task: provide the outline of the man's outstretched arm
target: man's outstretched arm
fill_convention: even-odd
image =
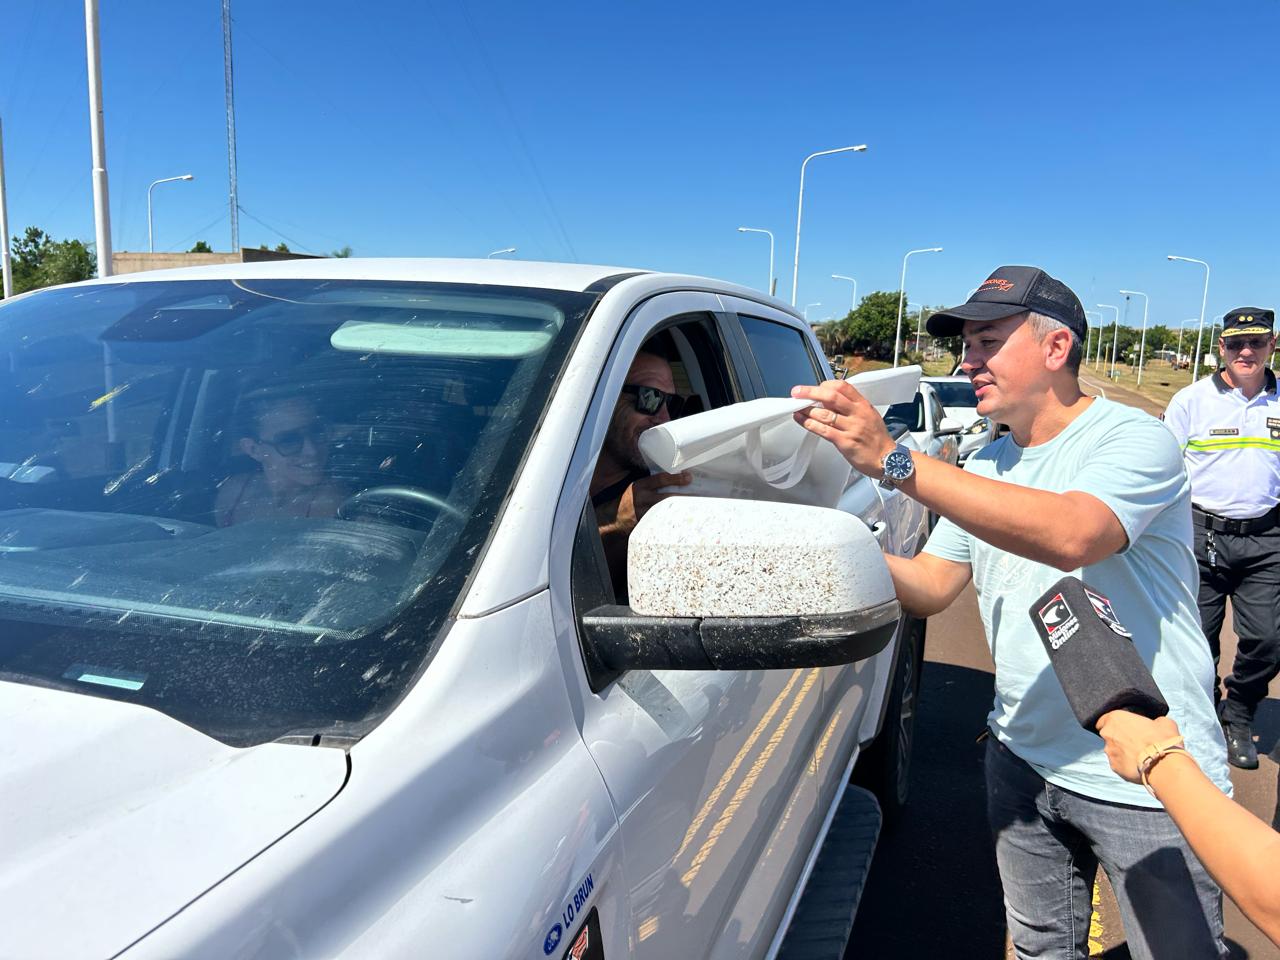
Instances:
[[[950,606],[972,577],[970,564],[953,562],[927,553],[922,553],[911,559],[890,555],[885,555],[897,596],[905,612],[921,619],[940,612]]]

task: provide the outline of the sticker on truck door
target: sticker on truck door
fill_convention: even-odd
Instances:
[[[588,873],[573,892],[567,899],[561,912],[560,920],[551,927],[544,939],[544,954],[550,956],[560,944],[566,932],[574,929],[573,924],[589,901],[594,890],[593,874]]]

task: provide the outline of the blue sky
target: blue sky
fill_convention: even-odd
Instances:
[[[862,292],[896,288],[905,250],[940,245],[944,253],[912,257],[907,286],[912,301],[954,303],[1001,263],[1039,264],[1074,287],[1090,311],[1098,301],[1125,306],[1118,287],[1149,292],[1152,321],[1174,325],[1199,313],[1203,270],[1164,259],[1172,252],[1212,263],[1208,316],[1238,305],[1280,303],[1276,229],[1280,226],[1280,92],[1273,44],[1280,31],[1280,4],[1164,2],[1046,4],[613,2],[487,3],[233,0],[241,244],[279,243],[321,254],[349,243],[357,255],[476,256],[513,245],[521,258],[607,263],[704,274],[763,287],[767,270],[768,240],[735,231],[741,224],[775,231],[780,295],[789,300],[799,163],[811,151],[866,142],[868,153],[816,159],[807,177],[799,304],[821,302],[812,319],[847,310],[850,288],[829,274],[854,275]],[[156,249],[187,249],[199,238],[229,248],[220,0],[103,0],[101,17],[107,151],[115,248],[146,250],[146,188],[153,179],[191,172],[197,180],[155,188]],[[93,238],[83,7],[72,0],[9,0],[0,49],[0,93],[12,234],[34,223],[58,237]],[[1128,321],[1141,323],[1141,302],[1135,298]]]

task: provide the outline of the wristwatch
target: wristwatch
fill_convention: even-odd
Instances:
[[[883,488],[890,489],[900,485],[911,477],[914,473],[914,461],[911,455],[911,450],[899,442],[883,459],[881,463],[883,474],[880,484]]]

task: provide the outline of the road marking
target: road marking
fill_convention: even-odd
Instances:
[[[1092,912],[1090,921],[1088,943],[1088,953],[1089,957],[1103,956],[1105,950],[1103,945],[1104,931],[1101,917],[1098,911],[1100,904],[1099,886],[1095,877],[1092,899]]]
[[[1081,374],[1078,378],[1085,384],[1099,391],[1100,396],[1105,399],[1106,397],[1106,393],[1105,388]]]

